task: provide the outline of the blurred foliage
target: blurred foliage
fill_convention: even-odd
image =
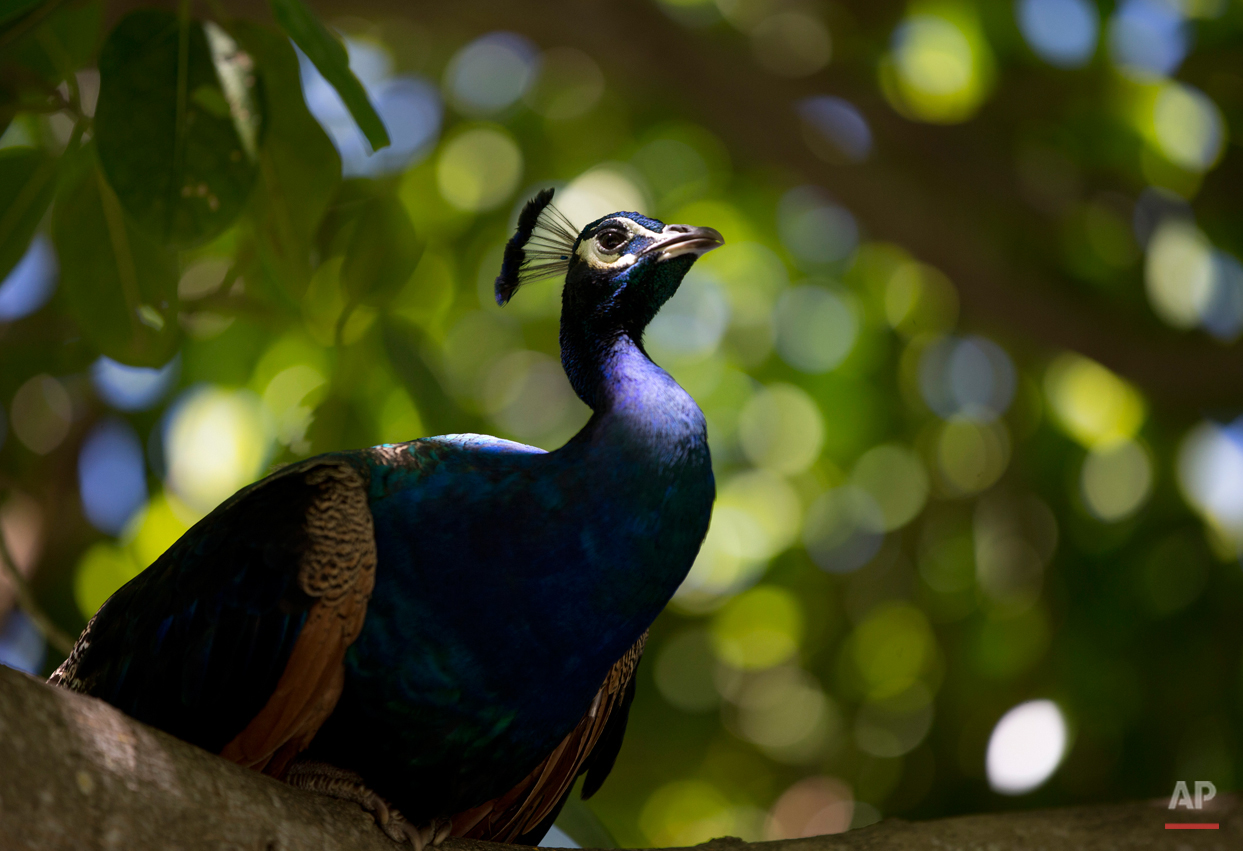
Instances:
[[[835,171],[926,156],[885,142],[878,129],[909,121],[984,141],[1048,232],[994,235],[1056,276],[1071,294],[1237,351],[1243,320],[1238,141],[1243,132],[1243,5],[1229,0],[935,0],[880,14],[840,3],[758,0],[663,0],[657,18],[694,52],[723,49],[758,87],[810,80],[790,101],[825,172],[798,176],[787,163],[747,160],[724,129],[688,122],[676,99],[609,76],[589,52],[508,32],[435,32],[412,20],[347,18],[332,32],[297,0],[271,0],[273,26],[232,18],[213,3],[120,13],[95,0],[22,0],[0,6],[0,521],[8,553],[54,620],[71,630],[214,505],[273,466],[319,452],[451,432],[484,431],[554,449],[587,420],[557,361],[558,286],[533,284],[502,311],[491,290],[517,209],[540,186],[559,186],[558,205],[578,224],[620,208],[721,230],[728,245],[700,260],[648,332],[648,351],[694,395],[707,414],[720,498],[694,571],[652,631],[626,747],[593,810],[624,845],[691,844],[721,833],[757,838],[840,831],[891,814],[913,816],[1169,794],[1176,780],[1211,780],[1224,790],[1243,781],[1243,674],[1237,626],[1243,611],[1243,405],[1188,413],[1082,354],[1057,350],[1033,333],[962,320],[956,282],[902,246],[877,240],[832,194]],[[23,612],[11,611],[0,634],[0,661],[45,673],[60,661]],[[1024,99],[1061,99],[1041,112],[1059,120],[1026,121]],[[567,830],[597,831],[583,812],[571,812]],[[838,83],[872,97],[865,105],[834,94]],[[0,616],[14,604],[0,585]]]

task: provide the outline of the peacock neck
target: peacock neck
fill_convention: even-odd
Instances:
[[[652,621],[686,575],[705,532],[715,492],[704,416],[691,396],[650,359],[635,336],[624,332],[605,336],[577,337],[562,324],[562,360],[574,389],[593,410],[593,417],[573,439],[553,454],[553,464],[585,476],[581,489],[581,540],[593,542],[590,550],[610,555],[592,560],[593,568],[580,575],[597,593],[610,601],[611,610],[623,625],[617,635],[628,642]],[[643,565],[642,582],[635,574],[635,565]]]
[[[618,329],[602,332],[593,329],[585,323],[563,321],[560,338],[563,367],[575,392],[594,411],[593,421],[640,419],[654,426],[664,419],[681,420],[693,409],[693,419],[702,421],[702,416],[690,396],[662,369],[649,358],[640,341],[641,331]]]
[[[609,503],[628,504],[633,512],[669,511],[664,522],[677,523],[683,510],[696,512],[712,503],[712,477],[705,418],[694,400],[662,369],[654,363],[631,334],[621,333],[590,341],[577,340],[562,327],[562,361],[576,392],[593,410],[593,416],[583,429],[557,453],[565,464],[577,469],[593,471],[586,493],[602,487]]]

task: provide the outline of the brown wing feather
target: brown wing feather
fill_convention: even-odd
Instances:
[[[646,631],[610,670],[588,711],[579,723],[526,778],[502,796],[453,817],[451,835],[502,842],[509,842],[540,825],[569,790],[606,727],[610,713],[621,700],[641,657],[647,637]]]
[[[306,473],[306,484],[320,489],[304,520],[308,545],[301,558],[298,576],[299,587],[315,599],[280,679],[264,708],[221,752],[221,757],[278,777],[296,754],[307,747],[336,704],[344,683],[343,655],[360,632],[374,582],[376,559],[373,525],[362,477],[351,467],[343,463],[314,466]]]

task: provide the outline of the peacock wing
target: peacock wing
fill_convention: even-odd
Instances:
[[[195,525],[146,570],[115,593],[92,618],[69,657],[48,681],[102,698],[134,717],[242,764],[279,776],[291,758],[308,744],[335,705],[343,685],[343,655],[361,629],[374,580],[377,553],[367,495],[367,466],[346,456],[325,456],[288,467],[237,494]]]
[[[635,688],[635,675],[647,638],[645,632],[610,669],[587,712],[577,725],[526,778],[502,796],[453,817],[451,835],[505,842],[537,842],[552,824],[569,794],[577,776],[587,773],[582,794],[585,799],[595,793],[611,770],[621,745]]]

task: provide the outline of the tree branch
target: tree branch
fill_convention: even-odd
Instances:
[[[131,719],[101,701],[47,685],[8,668],[0,667],[0,847],[33,851],[96,849],[219,851],[226,848],[259,851],[393,851],[397,847],[375,826],[371,816],[355,805],[305,792],[228,762]],[[1213,821],[1221,830],[1196,835],[1196,848],[1243,848],[1243,799],[1223,793],[1198,813],[1172,815],[1163,801],[964,817],[919,823],[892,820],[848,834],[756,844],[765,851],[911,851],[929,848],[999,851],[1068,848],[1151,849],[1180,847],[1187,834],[1163,829],[1166,821]],[[476,841],[448,840],[444,851],[504,851],[505,846]],[[727,837],[699,847],[705,851],[743,851],[753,846]]]

